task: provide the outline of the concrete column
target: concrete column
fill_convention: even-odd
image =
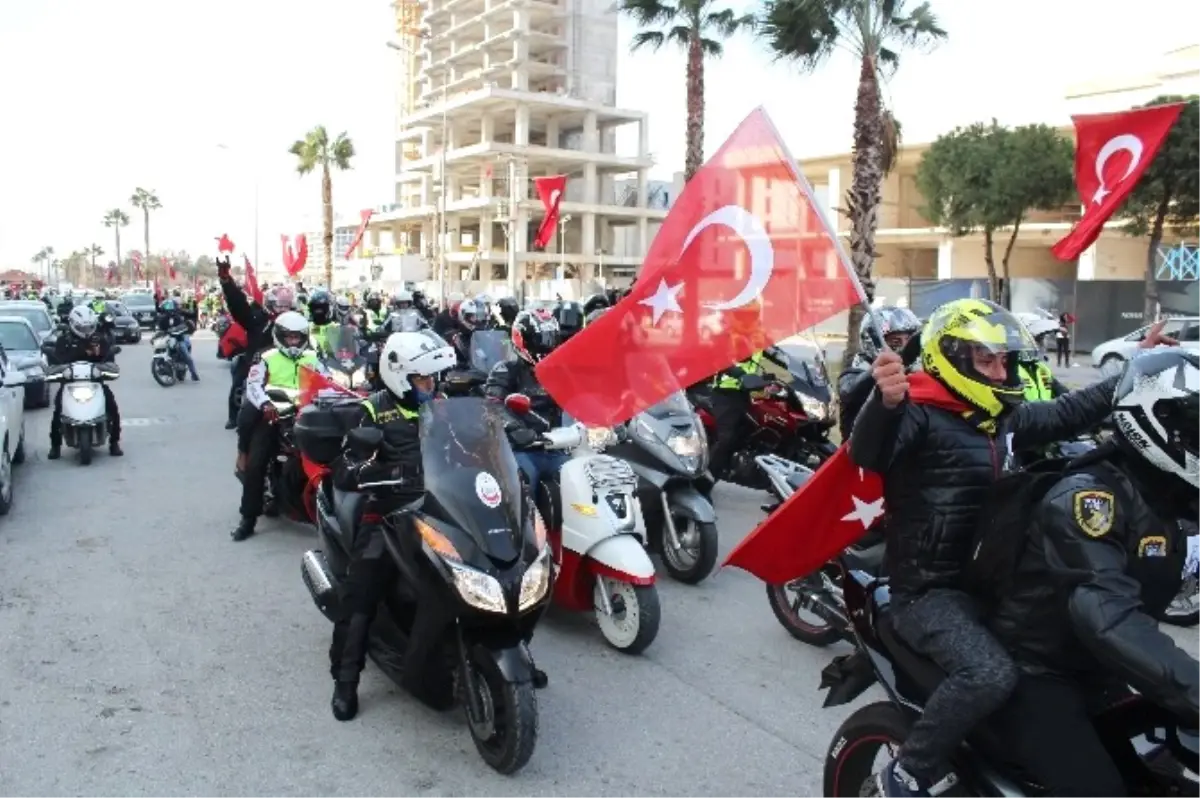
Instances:
[[[446,181],[447,194],[450,202],[458,201],[461,197],[461,191],[460,178],[456,175],[447,172]]]
[[[1081,281],[1092,281],[1096,279],[1096,266],[1097,244],[1093,243],[1090,247],[1081,252],[1077,260],[1077,279]]]
[[[827,207],[826,209],[835,228],[840,230],[842,226],[841,219],[837,209],[839,200],[842,192],[841,187],[841,170],[836,168],[829,170],[827,181]]]
[[[639,145],[637,153],[638,157],[646,157],[650,152],[650,144],[648,118],[643,118],[638,124]]]
[[[648,204],[648,170],[644,169],[639,169],[637,173],[637,197],[638,207],[646,207]],[[621,202],[621,196],[616,196],[615,202]]]
[[[582,214],[582,232],[580,250],[582,256],[581,260],[587,261],[593,258],[597,246],[595,237],[596,229],[596,214],[590,212]]]
[[[947,238],[939,243],[937,265],[937,278],[940,280],[947,280],[952,279],[953,273],[952,263],[953,255],[954,243],[952,239]]]
[[[495,137],[495,117],[489,113],[481,117],[481,130],[480,143],[487,143],[493,141]]]
[[[588,112],[585,116],[583,135],[583,144],[582,148],[584,152],[600,152],[599,139],[599,134],[597,122],[597,116],[595,112]]]
[[[638,219],[637,231],[638,241],[638,256],[643,257],[646,253],[648,249],[650,241],[649,236],[648,219],[644,217]]]
[[[558,119],[551,118],[546,121],[546,146],[553,148],[559,147],[559,141],[560,131]]]
[[[519,105],[515,112],[515,120],[514,143],[517,146],[529,146],[530,117],[530,110],[528,106],[524,105]]]
[[[493,214],[489,211],[483,211],[480,216],[480,223],[478,247],[479,251],[490,255],[493,247]]]
[[[587,163],[584,169],[584,183],[581,202],[592,204],[599,202],[599,182],[597,174],[597,169],[595,164]]]

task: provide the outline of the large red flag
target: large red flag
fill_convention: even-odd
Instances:
[[[245,276],[245,290],[249,297],[254,301],[261,304],[263,300],[263,294],[257,282],[256,276],[256,272],[248,257],[244,254]]]
[[[724,563],[747,571],[770,584],[782,584],[812,573],[862,536],[873,523],[884,514],[883,483],[878,474],[858,468],[849,457],[847,445],[843,444],[815,473],[812,477],[731,551]]]
[[[535,187],[544,207],[545,215],[539,227],[533,243],[535,248],[541,249],[547,246],[553,235],[559,219],[559,213],[562,197],[565,192],[567,178],[566,175],[534,178]]]
[[[349,259],[354,251],[361,242],[369,223],[374,213],[374,209],[365,209],[360,211],[360,225],[357,229],[353,238],[344,255],[344,259]]]
[[[536,373],[541,384],[572,417],[589,424],[612,425],[626,420],[674,392],[702,380],[768,346],[827,319],[863,300],[861,290],[827,222],[764,110],[758,109],[748,116],[708,162],[690,180],[669,213],[646,256],[640,276],[627,297],[540,363]]]
[[[306,234],[299,234],[296,238],[296,247],[294,251],[290,245],[288,235],[282,235],[283,259],[286,272],[290,277],[294,277],[302,271],[306,263],[308,251]]]
[[[1053,254],[1062,261],[1073,260],[1098,239],[1106,222],[1110,219],[1133,189],[1156,155],[1183,108],[1183,102],[1113,113],[1072,117],[1076,131],[1076,186],[1085,208],[1082,218],[1069,233],[1052,247]]]

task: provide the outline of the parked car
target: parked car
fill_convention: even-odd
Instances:
[[[0,441],[0,515],[7,514],[12,505],[14,493],[13,482],[13,466],[25,460],[24,394],[25,375],[12,364],[4,348],[0,345],[0,433],[3,437]]]
[[[1108,376],[1118,373],[1137,348],[1152,325],[1146,325],[1122,337],[1105,342],[1094,348],[1091,353],[1092,365],[1100,370],[1103,375]],[[1178,317],[1168,320],[1163,332],[1179,340],[1180,345],[1192,351],[1200,351],[1200,317]]]
[[[142,292],[131,292],[122,296],[120,302],[137,321],[141,328],[152,328],[156,320],[156,306],[153,294]]]
[[[7,355],[10,368],[24,373],[24,408],[47,407],[50,403],[50,388],[45,378],[48,365],[33,327],[26,319],[16,316],[0,315],[0,343]]]
[[[110,300],[105,304],[114,318],[116,343],[139,343],[142,338],[142,330],[139,322],[122,302]]]
[[[0,301],[0,315],[21,317],[30,322],[40,342],[44,342],[53,332],[56,325],[55,319],[43,302],[23,300]]]

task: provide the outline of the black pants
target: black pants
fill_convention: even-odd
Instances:
[[[115,397],[109,386],[102,382],[100,386],[105,398],[105,411],[109,432],[110,444],[119,442],[121,435],[121,422],[119,410]],[[67,386],[61,384],[54,401],[52,418],[50,426],[50,441],[52,446],[61,446],[62,440],[62,398]]]
[[[269,469],[278,450],[278,434],[274,425],[261,421],[261,414],[249,437],[248,458],[242,481],[242,492],[240,512],[243,517],[256,518],[262,514],[265,481]],[[239,440],[241,436],[241,430],[239,425]]]
[[[340,606],[342,615],[334,624],[330,653],[331,674],[334,680],[357,683],[366,662],[369,631],[390,576],[392,565],[385,547],[382,528],[373,523],[358,527],[353,541],[347,575],[341,586]]]
[[[235,422],[239,416],[240,404],[237,400],[238,388],[244,388],[250,366],[250,359],[247,355],[237,356],[235,363],[231,367],[231,385],[228,397],[228,419]]]
[[[1070,341],[1068,337],[1055,338],[1056,344],[1056,362],[1058,367],[1068,366],[1070,363]]]
[[[1110,732],[1097,727],[1090,714],[1085,690],[1075,683],[1054,677],[1022,675],[1013,696],[987,723],[986,747],[991,755],[1046,788],[1047,795],[1064,796],[1119,796],[1127,794],[1127,787],[1113,758],[1113,752],[1124,749],[1123,754],[1134,756],[1127,739],[1119,739],[1115,729]]]
[[[256,429],[261,426],[262,418],[262,412],[248,402],[244,402],[238,410],[236,415],[237,427],[237,451],[243,454],[249,454],[252,437]]]
[[[744,391],[712,390],[711,401],[717,433],[715,442],[710,449],[710,470],[719,480],[725,474],[732,456],[736,450],[746,423],[749,406],[749,396]]]

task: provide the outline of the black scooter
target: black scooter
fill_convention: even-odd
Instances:
[[[364,484],[365,494],[337,491],[327,477],[316,498],[320,547],[303,556],[302,576],[317,606],[331,620],[339,617],[339,586],[347,572],[353,537],[364,523],[382,524],[386,547],[396,573],[370,632],[370,657],[389,678],[432,707],[445,710],[461,697],[474,743],[487,765],[507,775],[526,765],[536,745],[537,707],[528,641],[550,601],[553,578],[551,551],[543,524],[522,491],[518,468],[504,429],[504,407],[478,398],[449,398],[426,403],[420,419],[425,495],[421,500],[380,517],[367,515],[370,494],[385,493],[397,483]],[[376,428],[348,428],[353,417],[348,398],[306,406],[296,421],[296,437],[306,457],[327,466],[340,455],[342,435],[346,435],[349,456],[365,459],[376,453],[384,435]]]

